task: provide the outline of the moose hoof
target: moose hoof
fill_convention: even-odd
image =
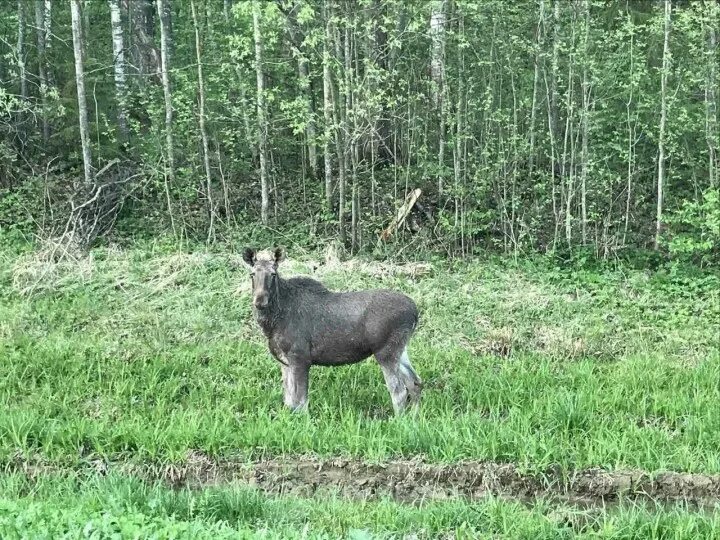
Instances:
[[[308,406],[307,402],[306,402],[296,405],[288,405],[288,408],[292,414],[303,414],[308,412]]]

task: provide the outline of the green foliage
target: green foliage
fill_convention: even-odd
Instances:
[[[685,201],[682,207],[675,212],[668,220],[672,227],[668,244],[670,253],[677,257],[696,261],[702,264],[717,262],[720,251],[720,190],[711,188],[703,192],[701,201]]]
[[[38,200],[49,196],[49,188],[46,178],[29,176],[18,186],[4,187],[0,186],[0,241],[4,234],[13,234],[19,237],[23,235],[29,236],[37,231],[38,225],[35,219],[34,211]],[[5,241],[2,245],[13,245],[13,241]]]
[[[544,2],[434,2],[368,1],[337,4],[328,12],[322,0],[263,2],[260,20],[268,127],[271,215],[274,228],[315,230],[320,215],[324,234],[338,236],[339,159],[346,156],[348,208],[353,178],[357,194],[359,251],[371,252],[408,189],[422,188],[421,202],[433,218],[422,217],[419,237],[401,231],[386,252],[396,251],[409,242],[437,252],[463,255],[489,249],[519,254],[570,249],[606,258],[628,256],[650,247],[654,229],[664,12],[662,3]],[[148,175],[119,221],[130,220],[123,230],[168,231],[172,222],[176,236],[207,239],[211,213],[216,233],[210,240],[238,235],[235,226],[257,221],[259,209],[255,58],[251,2],[203,3],[199,11],[200,50],[205,76],[206,123],[209,140],[212,209],[208,200],[198,122],[198,92],[194,30],[188,2],[171,2],[170,74],[174,115],[175,181],[166,186],[163,174],[164,102],[155,67],[158,28],[156,10],[123,10],[130,142],[124,154],[118,149],[108,5],[104,1],[86,5],[83,14],[91,140],[96,169],[118,156]],[[716,3],[673,4],[666,146],[665,247],[673,258],[684,257],[704,265],[717,262],[710,148],[718,155],[718,48],[711,50],[710,32],[720,13]],[[0,189],[28,195],[23,184],[49,168],[69,187],[80,167],[73,57],[64,43],[71,38],[67,3],[54,4],[47,54],[50,79],[44,107],[35,80],[39,58],[32,9],[25,13],[23,65],[18,54],[18,5],[11,2],[0,5],[6,38],[0,46],[7,68],[0,90]],[[24,209],[38,224],[67,210],[65,200],[46,201],[37,190]],[[442,57],[434,59],[429,14],[441,4],[446,7]],[[330,134],[331,208],[325,208],[323,144]],[[331,118],[325,126],[323,54],[329,54]],[[0,207],[0,221],[31,228],[10,201]],[[443,63],[441,89],[430,77],[430,63]],[[26,99],[19,97],[21,66],[30,82]],[[42,141],[41,119],[50,122],[50,140]],[[320,167],[314,172],[309,161],[313,143]],[[588,119],[587,156],[583,151],[583,120]],[[343,134],[345,145],[338,156],[334,136]],[[308,69],[308,79],[299,80],[300,63]]]

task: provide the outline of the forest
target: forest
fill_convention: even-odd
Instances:
[[[92,246],[117,225],[125,233],[171,234],[212,243],[253,222],[288,231],[287,241],[320,244],[331,238],[353,253],[372,250],[392,236],[397,209],[401,210],[400,242],[455,256],[489,250],[510,253],[583,251],[605,258],[646,249],[704,264],[717,261],[719,237],[718,6],[715,2],[577,1],[340,1],[280,0],[271,2],[132,0],[62,2],[22,0],[2,3],[2,137],[0,141],[0,226],[55,239],[69,234],[82,245]],[[400,206],[418,188],[421,194],[411,209]]]
[[[3,0],[0,8],[0,538],[317,539],[720,539],[720,124],[720,2],[705,0]],[[282,316],[298,319],[309,334],[322,324],[339,356],[364,352],[370,337],[349,331],[330,304],[282,303],[302,297],[286,283],[296,277],[316,294],[387,289],[406,295],[369,292],[380,303],[354,317],[377,326],[371,337],[395,352],[391,329],[405,341],[397,369],[379,356],[341,367],[314,367],[293,382],[265,336]],[[256,302],[261,294],[274,313],[263,317]],[[402,408],[411,377],[413,408]],[[287,331],[288,351],[303,337]],[[294,403],[286,399],[291,385],[300,386]]]

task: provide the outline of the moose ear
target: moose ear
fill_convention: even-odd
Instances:
[[[251,267],[255,265],[256,259],[256,250],[248,247],[244,249],[243,255],[243,259],[245,263]]]
[[[284,258],[285,256],[283,249],[279,247],[276,247],[273,252],[274,254],[275,265],[277,266]]]

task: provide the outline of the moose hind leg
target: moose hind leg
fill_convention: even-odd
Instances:
[[[375,355],[383,373],[386,385],[391,397],[394,409],[396,414],[400,414],[407,406],[410,396],[410,389],[407,381],[411,378],[408,373],[408,368],[401,363],[403,357],[404,345],[398,345],[398,343],[403,343],[405,339],[397,339],[388,343],[381,349],[375,353]],[[409,359],[407,363],[409,366]]]
[[[282,366],[283,391],[284,395],[284,404],[294,412],[303,412],[307,410],[308,404],[309,370],[309,366],[301,365]]]
[[[407,390],[410,403],[415,406],[419,406],[422,390],[422,381],[415,371],[412,365],[407,350],[407,346],[403,350],[398,363],[398,371]]]
[[[389,363],[380,362],[380,366],[384,375],[386,386],[390,394],[394,410],[396,414],[400,414],[406,407],[408,400],[408,391],[404,383],[398,367],[397,363]]]

